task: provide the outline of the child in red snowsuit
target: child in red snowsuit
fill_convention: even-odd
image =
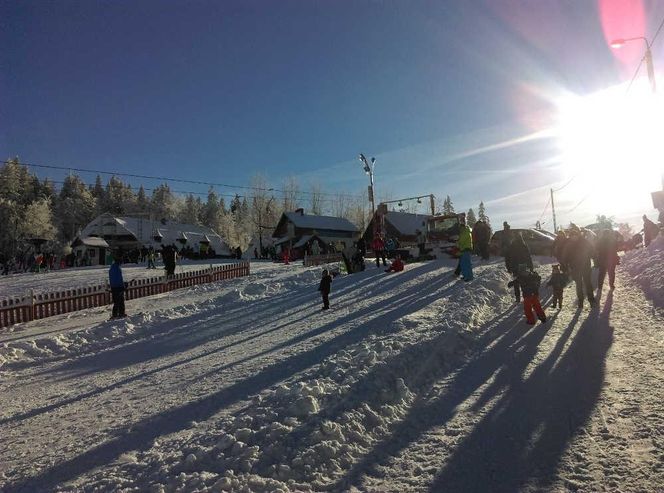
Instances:
[[[524,311],[528,325],[532,325],[536,324],[535,313],[542,323],[546,322],[546,316],[541,306],[539,298],[539,289],[541,282],[540,276],[535,272],[529,269],[521,269],[517,275],[517,278],[520,285],[524,301]]]
[[[399,255],[397,255],[393,262],[391,264],[389,268],[384,271],[386,272],[400,272],[404,270],[404,264]]]

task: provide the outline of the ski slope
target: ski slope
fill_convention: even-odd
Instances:
[[[388,274],[370,264],[366,271],[333,280],[330,311],[322,312],[317,288],[321,269],[252,262],[251,276],[127,302],[128,319],[108,322],[109,308],[90,310],[16,326],[0,333],[0,434],[0,487],[1,491],[270,491],[656,491],[664,482],[663,318],[657,293],[641,287],[661,244],[623,261],[614,293],[604,292],[597,310],[575,310],[573,286],[567,287],[562,311],[550,310],[548,323],[530,327],[506,286],[508,278],[500,259],[475,264],[475,279],[467,284],[452,277],[452,260],[408,264],[404,273]],[[540,257],[538,267],[545,280],[550,272],[548,260]]]

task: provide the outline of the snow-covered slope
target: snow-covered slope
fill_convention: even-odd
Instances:
[[[0,488],[9,491],[413,491],[581,491],[654,490],[664,479],[664,409],[661,386],[662,335],[651,328],[662,320],[638,301],[644,295],[621,282],[592,312],[574,310],[573,287],[567,290],[563,311],[549,311],[550,321],[532,328],[524,323],[521,306],[513,303],[502,261],[476,264],[474,281],[467,283],[454,279],[452,260],[411,264],[401,274],[387,274],[372,266],[367,271],[334,279],[329,312],[321,312],[317,287],[321,268],[252,264],[252,276],[128,302],[129,320],[105,322],[106,314],[95,311],[51,319],[48,328],[35,322],[2,335],[7,361],[0,371],[0,432],[6,445],[0,452]],[[545,259],[539,259],[544,280],[550,269]]]
[[[664,276],[663,272],[664,260],[664,234],[660,234],[648,247],[628,252],[624,257],[623,261],[625,269],[630,273],[632,278],[644,291],[657,307],[664,309]]]

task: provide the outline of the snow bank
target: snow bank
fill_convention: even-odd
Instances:
[[[410,281],[426,287],[439,282],[440,297],[432,296],[430,303],[410,309],[405,301],[401,315],[376,334],[370,332],[358,342],[346,346],[305,371],[252,397],[250,404],[238,412],[212,423],[193,423],[189,429],[161,439],[145,452],[138,452],[111,472],[107,470],[86,482],[86,487],[104,489],[148,490],[157,492],[192,491],[210,492],[227,491],[269,492],[320,491],[340,488],[336,482],[379,441],[390,435],[394,427],[413,411],[417,396],[425,393],[435,379],[470,357],[476,342],[500,314],[513,306],[506,285],[508,278],[501,265],[492,264],[479,271],[472,284],[453,280],[450,269],[440,269]],[[299,276],[300,281],[316,282],[320,269],[310,269]],[[353,280],[362,281],[361,274],[353,274]],[[421,297],[431,293],[422,289]],[[327,316],[336,316],[333,309]]]
[[[664,308],[664,235],[660,234],[648,247],[628,252],[623,258],[622,265],[632,278],[653,302],[656,307]]]

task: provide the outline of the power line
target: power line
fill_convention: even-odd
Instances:
[[[306,194],[329,195],[337,197],[342,196],[348,198],[363,198],[358,195],[341,193],[327,192],[297,191],[297,192],[272,188],[266,188],[220,183],[169,177],[144,175],[122,172],[109,171],[53,165],[33,163],[20,163],[21,165],[39,168],[101,174],[115,176],[121,176],[144,179],[156,180],[168,182],[174,182],[213,186],[235,189],[249,190],[287,194]]]
[[[546,204],[543,211],[542,212],[537,222],[541,222],[542,219],[547,210],[549,205],[550,205],[551,200],[550,196],[549,199]]]
[[[640,61],[630,82],[626,90],[625,95],[629,92],[631,88],[633,83],[638,75],[639,72],[647,55],[644,55]],[[651,42],[649,43],[651,47],[664,26],[664,18],[658,28]]]

